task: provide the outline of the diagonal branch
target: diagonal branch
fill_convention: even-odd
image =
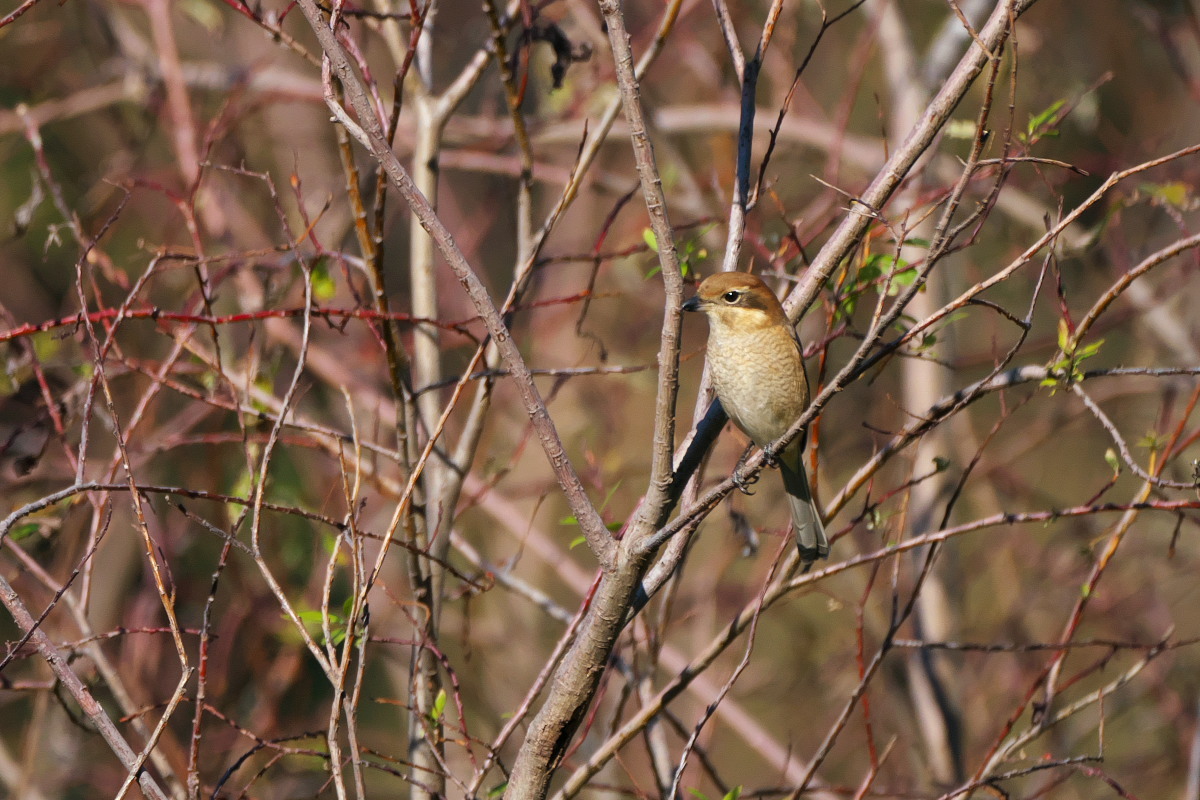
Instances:
[[[68,691],[126,769],[136,775],[140,787],[151,800],[165,800],[168,796],[150,773],[140,767],[144,757],[134,752],[115,724],[79,677],[72,669],[66,658],[39,626],[11,585],[0,575],[0,601],[9,611],[20,629],[28,634],[30,641],[49,666],[58,680]]]
[[[903,182],[917,161],[931,145],[975,80],[990,61],[994,59],[1011,32],[1011,26],[1019,16],[1030,8],[1037,0],[1007,0],[997,6],[985,26],[904,140],[867,188],[852,204],[850,210],[817,255],[801,282],[784,303],[790,317],[796,318],[814,302],[822,287],[842,261],[858,243],[877,214]]]
[[[390,147],[363,85],[315,0],[299,0],[299,5],[318,39],[358,118],[358,125],[344,117],[346,111],[330,97],[325,98],[331,109],[382,166],[421,224],[434,241],[479,313],[510,371],[539,440],[589,547],[604,569],[612,569],[616,547],[598,512],[588,497],[573,466],[567,457],[561,440],[526,364],[501,317],[477,274]]]

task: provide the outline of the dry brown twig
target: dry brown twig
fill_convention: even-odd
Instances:
[[[40,191],[21,216],[37,232],[40,198],[78,249],[68,307],[32,321],[1,307],[14,387],[27,381],[53,442],[13,484],[14,508],[0,524],[0,593],[18,625],[0,664],[0,703],[39,697],[36,720],[18,722],[23,775],[0,754],[0,782],[52,791],[54,776],[32,779],[55,680],[101,734],[116,777],[97,776],[112,793],[181,797],[275,792],[283,779],[312,779],[312,792],[349,799],[401,787],[411,796],[575,797],[603,789],[673,797],[688,789],[727,794],[754,773],[758,795],[969,794],[1022,781],[1097,781],[1131,797],[1120,765],[1079,747],[1030,767],[1017,754],[1068,718],[1114,753],[1110,694],[1147,682],[1147,662],[1170,649],[1183,664],[1194,641],[1169,635],[1157,646],[1115,630],[1081,636],[1084,625],[1116,625],[1111,596],[1152,566],[1165,581],[1190,563],[1196,509],[1187,457],[1195,442],[1196,364],[1166,368],[1129,322],[1168,309],[1197,242],[1187,180],[1197,146],[1172,142],[1164,158],[1122,155],[1073,203],[1059,184],[1093,162],[1034,147],[1062,118],[1021,125],[1032,55],[1010,33],[1030,1],[947,7],[962,59],[922,71],[941,80],[928,104],[905,81],[922,58],[900,6],[811,10],[668,4],[652,22],[612,1],[593,9],[488,3],[461,51],[451,48],[450,7],[299,3],[318,44],[270,9],[227,3],[231,17],[307,70],[287,77],[269,57],[241,76],[214,53],[178,47],[191,24],[166,4],[150,0],[110,15],[120,65],[144,70],[141,83],[35,94],[43,103],[0,116],[0,134],[22,132]],[[725,419],[701,402],[681,444],[675,443],[684,286],[714,219],[723,221],[725,268],[767,263],[782,282],[809,263],[788,304],[808,319],[816,401],[803,420],[840,560],[808,575],[735,560],[721,537],[693,535],[733,485],[700,469]],[[161,98],[160,126],[110,206],[60,179],[61,121]],[[956,732],[947,714],[939,736],[910,733],[937,718],[891,667],[936,653],[974,687],[979,663],[1025,695],[990,694]],[[548,97],[533,92],[545,30],[572,41],[575,23],[610,53],[617,87],[606,94],[607,56],[577,67]],[[324,103],[302,153],[263,164],[289,137],[245,135],[295,99]],[[983,608],[973,595],[1013,585],[1056,633],[1047,639],[1023,614]],[[805,207],[791,186],[815,170],[797,144],[835,153],[821,197]],[[1153,588],[1122,600],[1124,616],[1161,631],[1172,604]],[[828,95],[806,65],[849,67],[830,123],[817,119]],[[1114,449],[1108,472],[1054,442],[1064,428],[1087,446]],[[178,227],[129,251],[153,203]],[[908,621],[936,594],[950,597],[944,631]],[[877,51],[888,88],[875,102],[878,133],[862,122]],[[1113,275],[1071,261],[1087,242],[1103,242]],[[56,10],[28,2],[0,22],[6,34]],[[1076,493],[1043,491],[1038,469],[1078,473]],[[735,510],[745,526],[772,518],[769,490]],[[708,66],[723,84],[694,98],[680,79]],[[588,547],[573,551],[548,521],[570,514]],[[779,111],[754,171],[754,118]],[[1154,403],[1160,407],[1145,457],[1134,443]],[[1018,552],[1039,584],[1035,589],[1006,571]],[[973,120],[944,131],[975,85]],[[487,174],[498,194],[462,190],[467,177]],[[953,629],[967,607],[976,614],[970,643]],[[927,775],[908,768],[941,755],[949,767]],[[133,564],[145,580],[119,579],[108,563]],[[994,112],[993,89],[1008,77],[1008,107]],[[570,340],[582,317],[604,339]],[[737,38],[757,13],[754,55]],[[170,164],[151,179],[143,169],[161,149]],[[1160,565],[1154,536],[1175,524]],[[1099,670],[1118,657],[1123,671],[1100,682]],[[805,720],[778,710],[802,696]],[[1131,208],[1167,226],[1137,228]],[[174,717],[193,702],[189,732]],[[926,287],[944,277],[952,300]],[[655,280],[634,273],[656,259]]]

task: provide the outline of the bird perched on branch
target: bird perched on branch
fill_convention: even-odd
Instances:
[[[794,424],[808,406],[810,397],[801,344],[777,297],[759,277],[742,272],[722,272],[705,279],[699,286],[696,295],[682,305],[684,311],[704,311],[710,328],[706,355],[715,392],[729,418],[780,467],[799,551],[806,570],[816,558],[828,556],[829,546],[820,515],[815,507],[803,462],[806,433],[801,433],[779,452],[773,452],[769,447]],[[739,488],[748,493],[744,481],[735,473]]]

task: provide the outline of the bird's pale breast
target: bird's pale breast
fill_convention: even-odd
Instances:
[[[787,328],[766,327],[747,331],[711,330],[708,346],[708,359],[716,392],[730,418],[760,447],[782,435],[803,412],[808,404],[808,392],[799,349]]]

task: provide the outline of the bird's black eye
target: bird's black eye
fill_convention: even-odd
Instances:
[[[741,292],[734,290],[730,290],[723,295],[723,300],[729,303],[733,303],[737,301],[740,296]]]

